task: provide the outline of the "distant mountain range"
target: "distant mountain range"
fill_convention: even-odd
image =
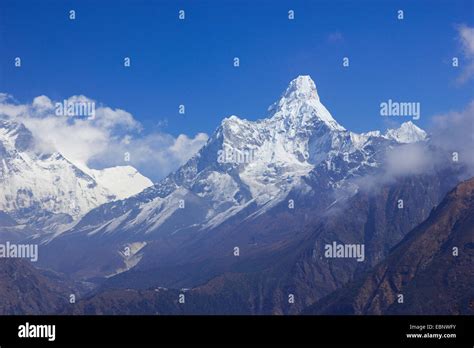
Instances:
[[[299,76],[291,82],[278,101],[271,106],[266,119],[250,121],[233,116],[225,119],[197,154],[175,172],[153,185],[132,167],[119,167],[98,171],[76,166],[58,153],[45,155],[34,153],[31,134],[22,124],[3,120],[0,136],[5,155],[2,185],[6,188],[0,196],[0,239],[40,243],[39,267],[49,270],[49,289],[59,282],[78,287],[81,294],[93,284],[95,289],[74,305],[51,307],[50,312],[130,314],[182,313],[225,314],[370,313],[429,312],[429,308],[413,306],[420,284],[429,287],[428,277],[435,277],[449,288],[450,305],[437,307],[440,312],[452,311],[470,301],[467,284],[473,273],[455,274],[462,282],[456,287],[435,265],[439,257],[457,271],[469,264],[469,239],[473,231],[467,216],[472,215],[472,206],[467,203],[472,179],[463,184],[444,198],[463,177],[461,166],[436,165],[422,174],[407,174],[386,178],[387,154],[410,145],[433,152],[434,145],[428,134],[409,121],[384,133],[377,131],[359,134],[347,130],[338,124],[321,102],[315,85],[309,76]],[[415,252],[413,239],[428,244],[433,233],[429,226],[439,234],[424,252]],[[455,235],[458,240],[460,257],[451,260],[447,249]],[[404,292],[404,307],[392,305],[399,290]],[[458,206],[458,210],[446,210],[447,201]],[[180,294],[186,297],[185,305],[177,302]],[[338,247],[339,251],[327,254],[327,249]],[[364,253],[355,258],[354,249]],[[381,276],[388,284],[377,282]],[[389,269],[390,277],[382,277]]]
[[[46,232],[55,232],[59,229],[79,218],[92,209],[102,204],[131,196],[152,185],[151,181],[139,173],[133,167],[127,166],[95,170],[74,164],[59,152],[47,153],[37,152],[35,145],[36,141],[32,134],[23,124],[11,119],[0,119],[0,210],[7,214],[20,225]]]
[[[66,313],[85,314],[256,314],[268,313],[340,314],[474,314],[474,293],[472,288],[474,252],[474,178],[460,184],[448,194],[426,220],[409,232],[403,240],[391,250],[386,259],[378,264],[366,274],[361,275],[354,281],[307,307],[301,307],[296,310],[286,301],[287,293],[302,294],[295,287],[299,285],[295,282],[292,289],[281,286],[293,271],[311,270],[308,264],[297,261],[292,269],[286,269],[287,274],[277,277],[273,270],[285,263],[286,254],[280,254],[280,260],[261,274],[250,273],[228,274],[218,277],[203,285],[188,291],[171,290],[159,288],[145,290],[135,289],[109,289],[82,300],[74,307],[69,307]],[[306,272],[307,279],[298,279],[306,285],[314,283],[318,286],[338,278],[337,274],[324,274],[313,272]],[[185,304],[179,302],[179,294],[185,294]],[[399,304],[399,295],[403,295],[403,302]],[[311,276],[321,278],[317,280],[310,280]],[[275,301],[279,296],[281,301]]]
[[[3,300],[0,309],[1,314],[44,313],[89,314],[242,314],[283,313],[287,312],[307,314],[473,314],[474,295],[472,291],[474,244],[474,177],[460,184],[448,194],[426,220],[409,232],[403,240],[391,250],[387,257],[368,272],[359,275],[356,279],[309,306],[300,308],[296,311],[287,311],[294,305],[287,302],[281,286],[291,275],[292,268],[285,270],[286,274],[279,277],[272,271],[293,260],[285,253],[280,253],[277,262],[267,264],[264,272],[227,273],[191,290],[158,287],[147,289],[103,289],[72,304],[67,302],[68,294],[74,291],[74,283],[50,272],[41,272],[22,260],[5,260],[0,263],[1,290]],[[293,270],[307,268],[307,264],[295,262]],[[311,284],[310,278],[317,274],[306,272],[306,283]],[[399,294],[403,294],[403,303],[398,302]],[[330,280],[320,276],[321,284]],[[184,293],[185,303],[178,302]],[[279,296],[281,300],[277,302],[271,301]],[[22,294],[21,298],[10,294]],[[303,250],[297,247],[292,250]]]
[[[300,76],[291,82],[279,101],[270,107],[268,118],[253,122],[232,116],[224,120],[203,148],[181,168],[153,186],[128,199],[102,205],[86,214],[73,228],[56,238],[46,246],[44,264],[68,273],[75,273],[83,278],[110,276],[128,269],[136,264],[159,263],[181,264],[203,249],[203,245],[193,245],[194,251],[176,261],[176,248],[183,252],[185,245],[222,237],[227,239],[220,230],[230,230],[243,224],[252,225],[272,212],[284,209],[290,216],[311,208],[325,210],[338,199],[350,197],[358,191],[353,179],[374,173],[382,166],[386,150],[403,143],[423,141],[428,135],[410,122],[405,123],[398,129],[388,131],[384,134],[377,132],[358,134],[346,130],[336,122],[320,101],[315,85],[309,76]],[[244,239],[255,239],[254,245],[259,243],[255,228],[249,227],[255,237],[239,232],[224,232],[241,234]],[[59,250],[68,250],[68,262],[61,259]],[[85,259],[82,255],[84,250],[93,255]],[[130,255],[124,258],[123,251],[130,248]],[[234,247],[229,244],[227,253]],[[277,238],[277,231],[271,237]],[[224,242],[216,242],[222,247]]]

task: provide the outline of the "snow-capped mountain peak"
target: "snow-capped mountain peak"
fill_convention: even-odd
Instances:
[[[0,119],[0,211],[10,212],[19,222],[35,224],[38,217],[46,215],[55,216],[67,216],[71,219],[79,218],[95,207],[113,200],[126,198],[141,191],[151,185],[151,181],[143,176],[131,167],[118,167],[101,170],[93,170],[76,165],[58,152],[45,153],[37,151],[35,145],[35,140],[31,132],[20,122],[10,119]]]
[[[271,108],[270,117],[255,121],[246,120],[233,115],[223,120],[221,125],[195,158],[176,173],[177,178],[187,177],[187,184],[190,188],[195,181],[194,177],[199,176],[200,183],[207,181],[205,185],[197,185],[193,187],[212,187],[210,180],[228,173],[232,174],[231,179],[237,182],[233,187],[243,184],[245,189],[257,204],[263,205],[270,201],[275,202],[285,196],[296,187],[300,188],[305,185],[301,179],[317,169],[321,165],[331,168],[340,177],[351,177],[364,167],[376,167],[374,153],[370,145],[374,143],[403,143],[421,141],[427,134],[410,122],[404,124],[398,129],[390,130],[382,135],[378,130],[361,134],[346,131],[333,117],[320,101],[314,81],[308,76],[299,76],[292,80],[280,99]],[[355,168],[346,173],[334,166],[341,154],[351,154],[355,158],[359,158],[362,163],[351,163]],[[210,175],[206,172],[211,170],[214,174]],[[206,192],[205,197],[213,196]],[[350,163],[355,160],[343,160]],[[203,193],[195,191],[199,196]]]
[[[339,131],[343,131],[345,128],[338,124],[337,122],[321,102],[314,81],[308,76],[299,76],[291,81],[288,87],[278,102],[274,104],[269,108],[271,119],[278,123],[286,129],[295,127],[302,128],[307,126],[312,127],[318,123],[326,125],[330,130]]]
[[[425,140],[427,136],[427,133],[418,127],[412,122],[408,121],[403,123],[399,128],[395,129],[388,129],[385,135],[387,138],[395,140],[400,143],[411,143]]]
[[[136,242],[141,243],[180,233],[186,238],[196,232],[207,231],[233,223],[238,215],[249,221],[273,209],[286,209],[286,201],[298,197],[322,209],[327,208],[333,199],[336,189],[340,198],[354,194],[357,190],[357,178],[378,170],[384,159],[385,149],[403,142],[421,139],[426,134],[415,126],[409,123],[383,134],[378,131],[359,134],[348,131],[338,124],[321,102],[314,83],[308,76],[300,76],[293,80],[280,99],[273,105],[269,117],[254,121],[242,119],[234,115],[224,119],[214,133],[196,155],[177,170],[156,184],[131,198],[102,205],[84,216],[75,226],[60,237],[67,241],[69,237],[80,235],[86,238],[109,238],[116,251],[123,249],[123,243]]]
[[[283,98],[290,99],[297,99],[308,100],[313,99],[319,101],[319,96],[317,92],[316,86],[314,82],[309,75],[301,75],[296,78],[292,80],[283,95]]]
[[[148,178],[142,175],[138,170],[131,166],[115,166],[117,167],[105,168],[100,170],[92,169],[85,169],[86,173],[90,175],[100,185],[104,187],[114,194],[119,199],[124,199],[134,195],[153,185],[152,181]]]

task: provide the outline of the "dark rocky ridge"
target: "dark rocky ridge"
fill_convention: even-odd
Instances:
[[[378,265],[368,275],[327,297],[307,309],[305,313],[322,314],[469,314],[474,315],[474,177],[460,184],[450,192],[437,208],[430,214],[429,218],[410,233],[390,254],[386,259]],[[398,303],[398,294],[403,294],[403,303]],[[453,255],[453,248],[458,248],[458,256]]]
[[[70,283],[66,282],[57,275],[47,272],[39,271],[28,261],[20,259],[9,259],[1,258],[0,263],[0,315],[20,315],[25,314],[36,315],[53,314],[62,310],[69,300],[69,295],[74,292]]]

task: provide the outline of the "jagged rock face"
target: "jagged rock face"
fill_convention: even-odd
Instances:
[[[92,209],[100,205],[116,199],[128,197],[127,193],[137,193],[152,183],[130,167],[119,167],[102,170],[81,169],[57,152],[53,153],[39,153],[35,150],[34,139],[30,131],[22,124],[12,120],[0,119],[0,210],[7,212],[15,218],[18,223],[22,223],[52,231],[57,225],[70,223],[73,219],[77,219]],[[125,192],[119,189],[115,190],[104,182],[118,181],[125,187],[132,187],[137,190],[133,192]]]
[[[473,263],[474,259],[474,177],[460,184],[450,192],[434,211],[430,214],[429,218],[408,234],[404,239],[370,274],[359,279],[351,285],[323,299],[315,305],[307,309],[306,313],[332,314],[474,314],[474,295],[472,288],[474,277]]]

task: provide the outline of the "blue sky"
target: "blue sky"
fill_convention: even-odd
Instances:
[[[432,114],[461,109],[472,99],[473,79],[461,85],[455,82],[464,63],[456,28],[460,24],[473,25],[473,1],[269,1],[116,1],[19,1],[3,0],[0,4],[0,92],[7,92],[24,104],[42,93],[57,101],[72,95],[83,94],[106,105],[127,110],[149,130],[161,127],[163,131],[175,135],[182,133],[193,135],[199,132],[212,133],[223,117],[233,114],[249,119],[264,118],[268,106],[277,99],[291,79],[301,74],[309,74],[315,80],[321,99],[337,121],[350,130],[361,131],[385,128],[384,120],[379,114],[379,103],[388,99],[421,102],[420,126],[426,126]],[[22,69],[15,69],[12,62],[17,55],[22,58]],[[457,69],[451,67],[452,56],[460,57],[461,67]],[[123,68],[124,56],[132,57],[132,68]],[[345,55],[350,58],[350,68],[342,68],[342,59]],[[186,21],[178,20],[178,9],[186,10]],[[186,104],[186,116],[178,114],[178,104]],[[405,19],[399,22],[396,17],[398,9],[404,9]],[[76,10],[76,21],[68,20],[69,9]],[[287,20],[288,9],[295,10],[295,21]],[[241,66],[234,69],[232,60],[236,56],[240,58]]]

